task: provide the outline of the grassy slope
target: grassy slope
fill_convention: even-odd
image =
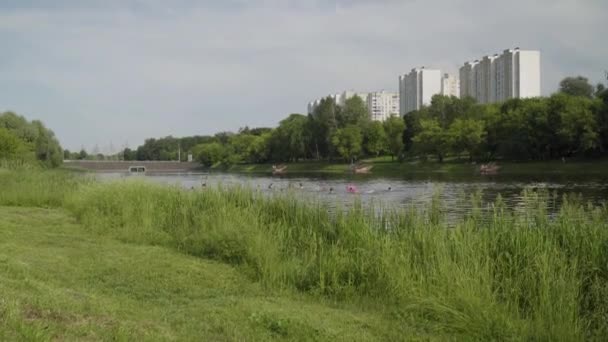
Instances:
[[[264,340],[272,339],[363,340],[392,339],[391,333],[401,334],[379,315],[327,305],[295,294],[276,294],[267,293],[231,266],[185,255],[166,248],[128,244],[91,234],[60,209],[48,209],[0,207],[0,340],[94,339],[147,340]]]

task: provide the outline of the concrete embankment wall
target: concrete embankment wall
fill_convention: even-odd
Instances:
[[[65,160],[63,166],[69,168],[74,168],[100,172],[128,172],[130,167],[139,167],[143,166],[146,168],[146,172],[174,172],[197,171],[202,169],[202,165],[195,162],[160,161],[101,161],[79,160]]]

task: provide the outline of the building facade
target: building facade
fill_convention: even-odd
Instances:
[[[432,69],[427,69],[423,68],[415,68],[410,71],[410,73],[400,76],[399,79],[400,115],[402,116],[419,109],[425,105],[429,105],[433,96],[442,93],[442,78],[440,70]]]
[[[369,115],[371,120],[378,121],[383,121],[393,115],[399,115],[399,95],[400,94],[382,91],[380,92],[372,92],[368,94],[367,102],[368,110]]]
[[[537,97],[541,95],[540,80],[540,52],[532,50],[521,50],[517,48],[505,50],[501,55],[486,56],[474,62],[466,62],[460,69],[460,77],[461,81],[460,92],[461,97],[469,96],[474,98],[480,103],[490,103],[501,102],[511,98],[522,98]]]
[[[441,94],[445,96],[452,96],[459,97],[460,95],[460,83],[458,79],[452,76],[447,73],[446,73],[442,76],[441,83]]]

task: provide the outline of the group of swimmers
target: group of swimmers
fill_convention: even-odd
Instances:
[[[354,185],[350,184],[346,186],[346,192],[349,193],[354,193],[352,194],[360,193],[359,189]],[[331,187],[327,188],[321,186],[320,191],[328,191],[329,194],[334,193],[334,187],[329,186]],[[297,187],[301,190],[305,189],[303,183],[299,182]],[[268,190],[273,190],[274,188],[274,183],[270,183],[267,187]],[[391,192],[393,187],[389,186],[386,191]],[[364,193],[371,193],[376,192],[373,190],[369,190]],[[288,184],[288,188],[292,188],[292,184]],[[280,190],[283,191],[282,187]]]
[[[346,187],[346,192],[354,194],[360,193],[359,189],[353,184],[348,184]],[[330,186],[329,188],[321,187],[320,190],[323,191],[327,191],[331,194],[334,193],[335,188]],[[201,181],[201,188],[206,188],[207,186],[206,178]],[[303,190],[305,185],[300,181],[298,184],[298,189]],[[270,183],[267,187],[268,190],[274,190],[274,183]],[[375,192],[375,190],[369,190],[364,193],[370,194]],[[389,186],[386,191],[391,192],[393,187]],[[289,190],[293,188],[291,182],[288,186]],[[194,186],[192,186],[191,189],[194,190]],[[280,191],[283,191],[283,188],[280,188]],[[258,188],[260,187],[258,184]]]

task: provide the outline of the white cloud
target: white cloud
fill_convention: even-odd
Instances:
[[[543,87],[546,94],[554,90],[559,79],[569,74],[584,74],[597,81],[602,76],[608,49],[602,42],[602,26],[608,7],[604,2],[559,0],[530,2],[522,0],[491,3],[476,0],[428,1],[325,1],[303,2],[286,1],[232,2],[226,5],[199,5],[185,0],[169,8],[159,2],[131,1],[128,6],[116,1],[89,8],[69,1],[65,6],[0,9],[0,32],[7,52],[0,59],[0,106],[43,119],[69,148],[107,144],[111,140],[117,146],[127,140],[133,145],[141,143],[144,137],[167,135],[205,134],[246,125],[272,125],[289,113],[304,111],[307,100],[343,89],[397,89],[397,75],[422,64],[454,72],[465,61],[515,46],[542,50]]]

